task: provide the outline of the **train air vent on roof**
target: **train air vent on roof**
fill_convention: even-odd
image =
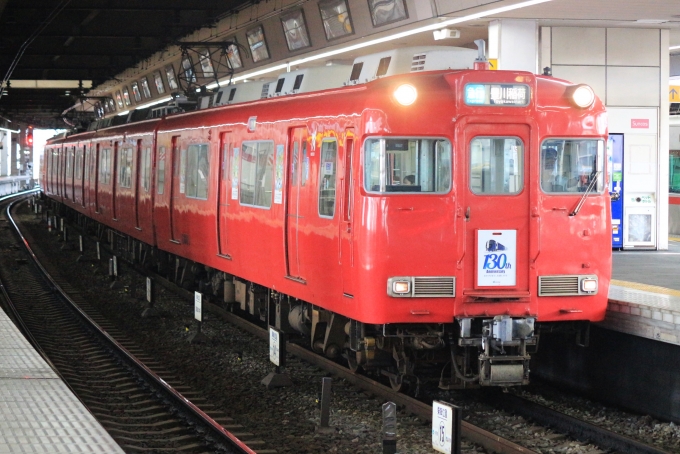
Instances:
[[[553,276],[539,276],[539,296],[562,296],[579,295],[579,275],[555,275]]]
[[[424,71],[425,63],[426,58],[427,54],[415,54],[412,59],[411,72]]]
[[[294,91],[299,90],[301,86],[304,76],[304,74],[300,74],[296,76],[293,88]]]
[[[233,101],[234,97],[236,93],[236,87],[230,90],[230,92],[228,100],[229,102]]]
[[[280,94],[282,90],[285,80],[285,78],[284,77],[277,79],[277,86],[276,84],[275,94]]]
[[[222,90],[221,92],[220,90],[217,94],[214,104],[217,105],[219,105],[223,94]]]
[[[358,81],[364,64],[363,62],[358,62],[353,65],[353,66],[350,77],[350,82]]]
[[[270,83],[265,83],[267,84],[263,84],[261,92],[261,98],[268,98],[269,88]]]
[[[389,66],[391,61],[391,56],[387,56],[389,57],[384,57],[380,59],[377,71],[376,72],[376,77],[380,77],[385,75],[388,71]]]
[[[451,297],[455,296],[455,277],[438,276],[430,277],[417,276],[413,278],[413,297]]]

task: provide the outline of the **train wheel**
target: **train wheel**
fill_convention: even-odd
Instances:
[[[408,383],[405,379],[406,375],[400,374],[390,374],[388,376],[392,389],[397,392],[406,393],[409,387]]]
[[[358,353],[350,350],[347,350],[343,356],[346,358],[348,364],[348,368],[354,373],[358,371],[360,367],[359,362],[357,358]]]

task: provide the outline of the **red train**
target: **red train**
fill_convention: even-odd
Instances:
[[[233,288],[241,308],[279,328],[304,333],[315,349],[332,357],[345,356],[350,366],[386,375],[397,389],[423,370],[441,366],[444,387],[528,384],[530,355],[542,330],[604,319],[611,269],[609,198],[605,180],[606,109],[589,87],[524,72],[473,70],[446,70],[396,75],[340,88],[271,98],[189,112],[52,139],[46,148],[41,185],[46,196],[129,239],[139,257],[186,285],[212,289],[217,296]]]

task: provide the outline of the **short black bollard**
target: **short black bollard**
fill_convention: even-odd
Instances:
[[[382,405],[383,425],[382,431],[383,447],[383,454],[397,454],[397,407],[395,403],[391,402],[388,402]]]
[[[155,294],[153,281],[150,277],[146,277],[146,298],[148,305],[142,313],[142,317],[156,317],[159,315],[157,310],[154,306]]]
[[[321,406],[320,417],[320,424],[317,428],[317,432],[326,433],[332,432],[335,430],[329,426],[330,406],[331,392],[332,382],[332,378],[328,377],[323,377],[322,380]]]
[[[109,289],[118,289],[122,287],[122,286],[117,280],[118,275],[117,256],[113,255],[109,260],[109,275],[112,282]]]

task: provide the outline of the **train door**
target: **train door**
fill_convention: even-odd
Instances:
[[[289,277],[302,280],[305,273],[300,261],[300,234],[301,225],[304,221],[304,211],[303,196],[305,189],[309,186],[307,182],[309,175],[309,158],[307,148],[307,127],[298,127],[290,129],[288,142],[289,146],[288,155],[287,196],[285,224],[286,222],[286,247],[287,273]]]
[[[90,165],[91,155],[91,146],[84,145],[83,150],[84,154],[83,165],[83,180],[82,184],[83,190],[82,196],[83,206],[86,210],[89,209],[90,189],[90,173],[91,169]]]
[[[463,219],[464,241],[462,254],[465,266],[463,296],[466,303],[481,303],[495,301],[499,298],[511,298],[525,309],[529,295],[529,260],[538,256],[537,245],[530,242],[530,228],[537,228],[530,219],[530,196],[529,171],[531,143],[529,125],[509,124],[468,124],[464,128],[464,141],[457,154],[459,163],[458,170],[466,175],[461,186],[460,215]]]
[[[179,244],[179,234],[176,235],[175,209],[176,199],[178,196],[178,192],[182,192],[179,187],[183,182],[179,181],[180,175],[179,176],[180,160],[181,158],[179,150],[179,136],[173,136],[170,156],[171,168],[171,172],[169,202],[169,212],[170,238],[171,242]]]
[[[349,297],[353,296],[353,198],[353,193],[354,183],[352,178],[353,172],[353,163],[354,145],[355,139],[353,130],[347,130],[345,135],[344,160],[344,173],[342,181],[342,215],[339,236],[341,240],[340,255],[340,260],[342,268],[343,286],[343,294]]]
[[[136,156],[133,158],[136,162],[133,168],[136,173],[137,177],[134,183],[134,205],[133,209],[134,211],[135,227],[137,230],[141,230],[139,219],[139,215],[140,195],[143,188],[146,174],[146,166],[142,164],[142,139],[137,139]]]
[[[231,145],[230,138],[231,132],[224,132],[220,134],[220,154],[219,158],[220,166],[219,171],[218,198],[217,202],[218,206],[217,224],[218,240],[218,255],[225,258],[231,259],[229,251],[229,235],[228,220],[230,201],[237,199],[237,187],[238,179],[234,177],[230,178],[230,169],[234,169],[239,163],[233,162],[231,166],[229,165]],[[238,160],[238,151],[236,148],[233,157],[234,161]]]
[[[94,154],[92,158],[94,164],[92,177],[94,181],[92,187],[93,194],[94,198],[94,207],[95,213],[100,213],[99,193],[100,189],[100,174],[101,170],[100,159],[100,144],[98,143],[95,147]]]
[[[112,187],[112,216],[113,220],[118,220],[117,205],[118,197],[119,173],[121,170],[118,162],[119,158],[119,142],[114,142],[113,155],[114,156],[110,156],[110,160],[112,167],[112,179],[111,183]]]

